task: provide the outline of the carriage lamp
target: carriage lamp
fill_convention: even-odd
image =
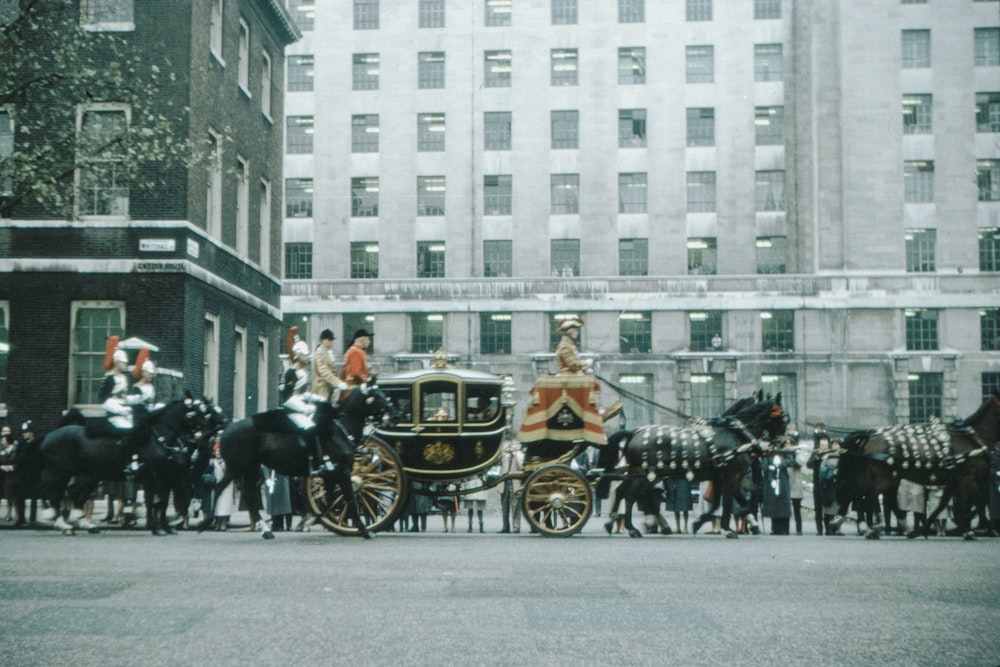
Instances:
[[[505,409],[507,436],[509,440],[512,436],[511,432],[513,417],[513,409],[517,403],[517,388],[511,376],[505,375],[503,378],[503,384],[501,388],[501,402]]]

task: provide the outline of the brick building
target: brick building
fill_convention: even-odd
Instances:
[[[281,306],[287,323],[337,331],[342,343],[361,324],[376,331],[373,360],[382,373],[408,367],[441,344],[465,365],[515,376],[523,398],[534,377],[550,365],[555,321],[569,313],[586,319],[580,349],[595,355],[598,373],[616,384],[689,414],[710,415],[756,387],[781,392],[799,427],[816,422],[857,427],[967,415],[1000,383],[1000,25],[997,0],[452,0],[324,2],[289,0],[304,37],[289,49],[286,112],[285,280]],[[661,417],[632,404],[632,424]]]
[[[106,338],[110,335],[140,338],[160,347],[151,357],[165,371],[160,386],[160,400],[174,399],[182,388],[211,397],[231,416],[242,417],[275,404],[281,350],[280,271],[284,50],[300,33],[278,0],[232,0],[151,2],[120,0],[116,2],[79,3],[80,24],[89,32],[111,31],[156,62],[170,62],[171,84],[156,89],[156,107],[173,110],[171,132],[208,148],[210,166],[170,169],[156,192],[136,192],[100,183],[77,187],[76,215],[64,220],[24,205],[0,224],[0,341],[8,345],[0,351],[0,416],[17,423],[31,417],[43,433],[70,406],[95,415]],[[129,110],[110,98],[78,105],[78,126],[88,127],[87,114],[128,117]],[[22,140],[13,109],[0,109],[12,145]]]

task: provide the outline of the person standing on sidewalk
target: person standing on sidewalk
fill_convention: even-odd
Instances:
[[[521,487],[521,481],[517,479],[508,479],[503,482],[501,493],[502,528],[499,533],[520,533],[520,526],[521,513],[519,502]],[[507,443],[500,461],[500,473],[501,477],[508,474],[516,474],[523,471],[523,454],[520,450],[520,443],[514,439]]]

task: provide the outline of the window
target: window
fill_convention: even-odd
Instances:
[[[378,177],[356,177],[351,179],[352,217],[378,217],[379,181]]]
[[[986,351],[1000,351],[1000,308],[987,308],[979,310],[980,316],[981,350]]]
[[[713,237],[705,238],[688,238],[687,245],[688,275],[715,275],[717,271],[717,240]]]
[[[705,311],[701,312],[690,312],[688,316],[690,328],[690,351],[706,351],[718,349],[719,345],[713,345],[713,337],[721,337],[722,325],[722,313],[715,311]]]
[[[378,114],[352,115],[352,153],[376,153],[379,151],[380,121]]]
[[[446,246],[444,241],[425,241],[417,243],[417,278],[445,278],[445,264]]]
[[[289,92],[306,92],[314,90],[314,55],[291,55],[287,57],[288,69],[288,76],[287,87]]]
[[[204,352],[203,363],[203,394],[209,396],[219,396],[220,354],[221,342],[220,338],[219,319],[218,315],[206,313],[204,321],[204,341],[203,348]]]
[[[550,261],[553,276],[572,277],[581,275],[580,264],[580,241],[576,239],[553,239],[550,243]]]
[[[686,21],[711,21],[713,17],[713,11],[712,0],[686,0]]]
[[[1000,201],[1000,160],[996,159],[977,160],[977,171],[978,201],[989,202],[995,202]]]
[[[72,322],[70,360],[70,376],[72,380],[70,402],[75,405],[99,404],[98,394],[106,372],[103,366],[108,336],[121,335],[125,328],[125,308],[122,302],[73,302],[72,307]]]
[[[553,25],[568,25],[577,24],[578,20],[577,13],[577,0],[551,0],[551,20]]]
[[[974,31],[974,54],[975,66],[980,67],[993,67],[1000,66],[1000,28],[976,28]]]
[[[646,51],[644,47],[623,47],[618,49],[618,83],[626,85],[646,84]]]
[[[554,215],[579,213],[579,174],[551,174],[551,213]]]
[[[644,0],[618,0],[618,17],[619,23],[640,23],[644,22]]]
[[[257,260],[266,273],[271,274],[271,220],[272,216],[271,207],[271,181],[261,178],[258,194],[258,209],[259,243],[250,256],[252,260]]]
[[[411,353],[433,353],[443,346],[443,328],[444,314],[414,314],[410,316],[411,326]]]
[[[579,112],[575,110],[569,110],[555,111],[551,111],[551,145],[552,149],[574,149],[578,148],[579,136]]]
[[[234,363],[233,392],[233,421],[240,420],[246,417],[247,385],[247,360],[246,337],[246,328],[242,326],[236,326],[233,333]]]
[[[619,239],[618,249],[619,265],[619,276],[648,276],[648,239],[644,238]]]
[[[417,176],[417,216],[443,216],[445,212],[446,179],[444,175],[438,176]]]
[[[1000,92],[976,93],[976,131],[980,133],[1000,133]]]
[[[7,161],[14,154],[14,125],[10,113],[0,108],[0,195],[11,193],[13,188],[13,166]]]
[[[293,280],[296,279],[312,279],[313,252],[313,244],[310,242],[290,242],[285,244],[285,279]]]
[[[211,0],[210,29],[210,52],[222,62],[223,30],[223,0]]]
[[[512,211],[512,177],[508,175],[484,175],[484,215],[510,215]]]
[[[512,240],[485,240],[483,244],[484,272],[484,277],[509,277],[513,275],[512,266]]]
[[[993,272],[1000,271],[1000,229],[996,228],[980,228],[978,232],[979,250],[979,270]]]
[[[352,76],[352,82],[353,90],[379,90],[380,56],[378,53],[362,53],[360,54],[353,54],[352,59],[353,63]]]
[[[439,152],[445,150],[445,114],[441,113],[422,113],[417,116],[418,123],[417,142],[417,149],[421,152]]]
[[[316,0],[288,0],[288,9],[296,24],[303,32],[314,31],[315,13],[315,4]]]
[[[777,311],[764,311],[760,312],[762,347],[763,352],[794,352],[794,311],[788,310],[779,310]]]
[[[104,30],[134,30],[134,0],[82,0],[81,5],[81,23],[89,30],[97,29]],[[220,5],[222,0],[216,0]],[[14,2],[15,9],[18,4]]]
[[[754,20],[781,19],[781,0],[754,0]]]
[[[755,81],[779,81],[783,80],[783,63],[782,59],[783,51],[782,44],[756,44],[754,47],[754,59]]]
[[[908,203],[926,203],[934,201],[934,161],[905,161],[904,166],[904,201]]]
[[[351,279],[376,279],[379,275],[379,245],[375,242],[352,242],[350,248],[350,253]],[[350,336],[345,334],[345,338],[349,340]]]
[[[640,147],[646,147],[646,109],[620,109],[618,126],[619,142],[619,148]]]
[[[908,376],[910,423],[914,424],[930,422],[932,418],[940,418],[942,414],[943,379],[942,373],[915,373]]]
[[[512,114],[508,111],[506,112],[484,112],[484,150],[511,150]]]
[[[511,336],[512,318],[511,313],[480,313],[480,354],[511,354]]]
[[[313,216],[313,178],[290,178],[285,180],[285,218],[307,218]]]
[[[709,45],[686,46],[686,81],[689,83],[710,83],[714,81],[714,47]]]
[[[549,345],[548,349],[554,351],[564,335],[557,330],[559,326],[564,320],[571,319],[580,319],[579,314],[562,312],[551,314],[549,318]],[[584,333],[581,329],[580,337],[575,341],[579,349],[583,348]]]
[[[376,317],[371,314],[345,313],[343,317],[343,337],[345,343],[350,341],[353,333],[361,327],[369,331],[375,331],[374,322]],[[375,350],[376,344],[375,337],[371,337],[369,346],[366,351],[370,355],[375,354]]]
[[[126,216],[129,211],[129,190],[124,163],[128,152],[127,140],[130,109],[114,105],[97,105],[80,109],[78,115],[78,141],[77,180],[79,187],[78,209],[81,216]]]
[[[578,85],[578,54],[577,49],[551,49],[551,86],[574,86]]]
[[[238,84],[243,91],[249,92],[249,27],[244,19],[240,18],[239,23],[238,48]]]
[[[354,30],[374,30],[379,28],[379,0],[354,0],[353,23]]]
[[[981,375],[982,401],[984,402],[1000,392],[1000,372],[983,372]]]
[[[929,309],[905,309],[906,331],[906,349],[912,351],[937,350],[939,345],[938,340],[938,311]]]
[[[638,400],[629,400],[625,402],[624,413],[626,420],[631,424],[653,424],[655,419],[654,410],[653,374],[621,374],[618,379],[619,385],[623,387],[627,392]]]
[[[510,26],[512,23],[512,8],[513,0],[486,0],[485,7],[485,25],[489,27],[495,27]]]
[[[647,213],[647,173],[619,173],[619,213]]]
[[[0,302],[0,406],[7,404],[6,389],[8,374],[8,368],[10,344],[9,327],[9,302]]]
[[[445,88],[445,52],[422,52],[418,54],[418,87],[421,89],[441,89]]]
[[[687,212],[712,212],[716,210],[716,172],[687,172]]]
[[[693,373],[690,380],[691,396],[691,413],[693,417],[710,418],[718,416],[726,409],[724,392],[725,384],[724,374],[697,374]]]
[[[779,105],[774,107],[755,107],[755,145],[784,145],[784,107]]]
[[[902,68],[930,68],[930,46],[930,30],[902,30]]]
[[[441,28],[445,27],[445,0],[420,0],[419,7],[419,28]]]
[[[905,229],[906,271],[911,272],[935,272],[936,229]]]
[[[507,50],[500,51],[486,51],[484,57],[484,87],[510,87],[512,75],[512,60],[511,51]]]
[[[514,274],[514,242],[506,240],[500,241],[483,241],[483,275],[487,278],[508,278]]]
[[[286,139],[286,150],[287,154],[311,154],[313,150],[314,122],[313,116],[287,116]]]
[[[756,171],[756,211],[760,212],[785,210],[785,172],[781,170]]]
[[[714,114],[714,108],[687,108],[687,146],[713,146],[715,142],[714,129],[715,131]]]
[[[781,401],[783,410],[785,414],[792,415],[798,414],[797,409],[797,385],[796,376],[793,372],[788,374],[762,374],[760,386],[765,395],[776,396],[780,393],[783,396]]]
[[[909,94],[903,96],[903,128],[904,134],[928,134],[932,132],[932,96],[925,94]]]
[[[236,175],[237,181],[236,204],[236,233],[234,243],[234,247],[239,255],[245,257],[248,253],[249,227],[249,196],[250,168],[249,161],[241,156],[237,156]]]
[[[757,237],[755,242],[756,250],[757,274],[784,274],[787,269],[788,248],[787,237],[781,236],[771,236],[769,237]]]
[[[267,119],[271,119],[271,94],[272,72],[272,61],[268,51],[262,51],[261,88],[261,112]]]
[[[651,313],[647,311],[643,312],[626,312],[619,313],[619,332],[620,352],[624,354],[648,354],[652,352],[652,334]]]

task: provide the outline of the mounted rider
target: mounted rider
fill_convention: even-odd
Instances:
[[[152,411],[163,406],[162,402],[157,404],[155,382],[156,368],[153,362],[149,357],[149,350],[144,348],[139,351],[132,374],[135,381],[128,393],[127,402],[133,406],[142,406],[148,411]]]
[[[347,385],[346,393],[366,382],[370,379],[371,371],[369,360],[366,351],[374,334],[362,328],[355,331],[350,345],[344,356],[344,360],[340,373],[340,377]]]
[[[344,387],[336,371],[332,348],[335,336],[330,329],[324,329],[320,335],[320,341],[314,352],[312,363],[313,377],[312,392],[335,405],[339,402],[340,393]]]
[[[578,348],[575,342],[579,337],[583,322],[580,318],[571,318],[562,321],[559,325],[557,331],[562,334],[562,338],[558,344],[555,351],[558,364],[558,375],[564,375],[592,373],[592,360],[581,359]]]
[[[289,331],[286,343],[288,367],[282,377],[282,381],[279,387],[282,404],[291,420],[301,429],[308,430],[315,426],[313,415],[315,411],[314,396],[309,392],[310,384],[309,365],[310,357],[308,345],[298,335],[298,326],[293,326]]]
[[[127,353],[119,346],[119,336],[110,336],[107,342],[104,363],[106,373],[98,394],[101,405],[110,424],[117,430],[130,430],[133,426],[133,412],[128,400],[129,382],[127,373],[128,363]]]

